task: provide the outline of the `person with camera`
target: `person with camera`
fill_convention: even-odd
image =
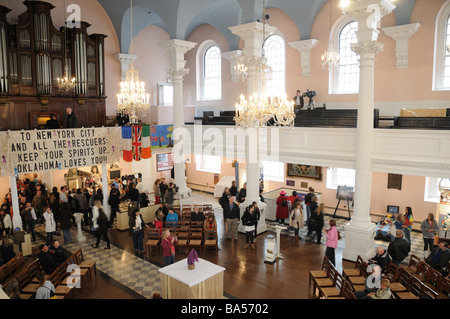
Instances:
[[[308,97],[309,101],[307,107],[308,110],[316,108],[315,107],[314,96],[316,96],[316,92],[309,89],[307,89],[307,90],[303,95],[304,97]]]
[[[129,225],[133,241],[134,248],[136,252],[144,252],[143,239],[144,231],[145,227],[149,227],[150,226],[146,225],[141,214],[140,213],[139,209],[137,208],[134,213],[130,216],[129,221]]]

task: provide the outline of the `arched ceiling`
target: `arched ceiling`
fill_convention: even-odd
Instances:
[[[238,49],[239,38],[230,32],[228,28],[239,24],[251,22],[261,19],[263,7],[263,0],[133,0],[133,37],[143,29],[150,25],[159,26],[167,32],[171,38],[186,40],[192,32],[202,24],[210,24],[223,34],[228,41],[230,50]],[[313,23],[323,6],[328,4],[328,0],[266,0],[266,8],[278,8],[290,16],[297,26],[302,40],[310,39]],[[122,0],[98,0],[110,17],[118,35],[122,52],[127,52],[130,44],[130,1]],[[394,12],[398,25],[410,23],[410,16],[417,0],[396,0],[397,7]]]

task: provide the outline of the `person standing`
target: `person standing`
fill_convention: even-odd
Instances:
[[[236,181],[232,181],[231,185],[229,189],[229,191],[231,195],[232,196],[236,197],[238,192],[236,184]]]
[[[27,202],[25,208],[21,214],[24,216],[25,224],[25,228],[27,232],[32,234],[31,235],[32,239],[31,240],[32,242],[36,241],[35,232],[35,227],[37,219],[34,209],[31,204],[31,202]]]
[[[119,209],[120,201],[120,192],[118,188],[117,188],[113,185],[111,185],[111,188],[108,200],[108,202],[111,208],[110,221],[109,220],[110,226],[112,226],[117,213],[121,210]]]
[[[295,239],[297,241],[302,238],[299,237],[299,232],[301,228],[303,225],[303,210],[300,201],[295,201],[295,205],[291,211],[289,218],[290,224],[290,228],[292,229],[293,227],[294,231]]]
[[[403,226],[402,225],[405,237],[411,245],[411,233],[413,222],[413,216],[411,207],[407,206],[406,208],[405,206],[405,212],[404,216],[405,220]]]
[[[45,228],[47,236],[47,246],[49,246],[53,244],[53,235],[56,230],[56,223],[54,219],[54,215],[50,208],[48,207],[47,207],[43,216],[45,220]]]
[[[234,202],[234,197],[230,196],[228,200],[228,203],[224,205],[223,211],[225,227],[226,231],[226,240],[231,240],[233,236],[236,242],[237,241],[238,235],[238,226],[240,218],[240,210],[239,206],[235,203]]]
[[[326,251],[325,255],[330,261],[334,266],[336,266],[335,259],[335,249],[337,248],[338,242],[338,233],[336,227],[336,221],[332,218],[329,222],[330,227],[328,230],[324,230],[324,232],[327,238],[326,243]]]
[[[306,211],[307,223],[308,225],[311,215],[311,213],[314,212],[315,208],[311,209],[310,205],[311,205],[312,200],[315,195],[314,190],[312,187],[309,187],[309,191],[306,195],[304,200],[306,207]]]
[[[289,207],[288,200],[286,196],[286,193],[283,189],[280,193],[280,195],[277,199],[276,203],[277,207],[276,212],[276,223],[281,224],[279,225],[284,225],[284,220],[289,217]]]
[[[296,112],[303,108],[304,106],[304,99],[302,95],[300,90],[298,90],[297,89],[296,94],[293,99],[294,104],[294,108],[295,112]]]
[[[149,227],[150,226],[146,225],[141,214],[140,213],[139,209],[136,209],[134,213],[130,216],[129,221],[129,225],[132,235],[133,239],[134,251],[143,253],[144,251],[143,240],[143,236],[145,227]]]
[[[102,206],[98,206],[98,216],[95,222],[97,224],[96,239],[96,244],[92,245],[92,247],[97,248],[98,248],[100,241],[101,237],[103,237],[103,239],[106,243],[106,245],[105,249],[110,249],[110,242],[108,236],[108,234],[109,222],[107,217]],[[98,203],[98,201],[95,202]]]
[[[237,196],[237,202],[242,203],[244,202],[247,195],[247,188],[246,190],[247,183],[244,183],[243,186],[243,188],[241,188]]]
[[[311,236],[312,232],[314,232],[317,237],[317,244],[320,244],[321,242],[322,233],[322,229],[324,225],[324,221],[323,208],[324,204],[322,202],[315,211],[311,213],[311,216],[310,221],[308,225],[308,232],[307,236]]]
[[[159,178],[158,180],[157,178],[153,186],[153,190],[155,199],[155,204],[159,204],[161,201],[160,202],[161,195],[160,182]]]
[[[58,229],[58,223],[60,220],[60,202],[59,193],[57,187],[53,187],[49,199],[49,206],[54,215],[54,217],[56,224],[56,229]]]
[[[393,263],[398,266],[408,255],[410,251],[410,244],[404,237],[403,231],[401,229],[397,229],[396,234],[394,241],[391,241],[388,246],[388,254],[389,254],[391,258]]]
[[[5,233],[7,237],[8,236],[9,236],[12,226],[12,223],[11,216],[2,209],[0,209],[0,227],[1,225],[0,233],[0,237],[3,237],[3,233]]]
[[[438,231],[438,225],[434,218],[434,214],[430,213],[429,212],[427,219],[425,219],[422,223],[420,227],[422,232],[424,244],[423,254],[423,258],[427,258],[428,257],[427,252],[427,250],[432,251],[434,247],[434,238]]]
[[[43,223],[43,214],[45,209],[48,205],[47,204],[47,198],[43,195],[41,190],[37,190],[36,194],[33,199],[32,204],[33,207],[35,211],[37,218],[42,225]]]
[[[174,201],[175,191],[175,186],[173,182],[170,182],[166,194],[165,198],[166,202],[167,205],[172,206]]]
[[[162,203],[165,203],[165,198],[168,188],[168,186],[165,181],[165,178],[163,177],[159,186],[160,186],[160,194]]]
[[[67,107],[66,110],[67,115],[66,124],[66,128],[77,128],[78,126],[78,117],[74,114],[72,109],[71,107]]]
[[[256,249],[256,248],[253,241],[253,236],[255,229],[256,216],[254,212],[254,207],[255,206],[251,205],[246,208],[246,209],[241,219],[244,226],[244,229],[246,233],[246,243],[244,247],[244,249],[248,248],[250,243],[251,250],[252,249]]]
[[[254,207],[255,219],[255,226],[254,237],[254,241],[256,241],[257,235],[257,231],[258,223],[260,219],[261,214],[257,203],[255,200],[253,203],[252,201],[252,206]]]
[[[163,252],[164,265],[167,266],[174,263],[175,261],[175,247],[174,245],[178,243],[177,237],[175,236],[172,237],[169,229],[165,229],[162,233],[161,244]]]
[[[225,187],[225,188],[220,199],[219,198],[219,203],[223,209],[228,202],[229,202],[228,199],[231,195],[232,196],[230,191],[229,191],[228,187]]]
[[[72,240],[71,236],[72,220],[72,212],[67,202],[65,202],[61,204],[61,214],[60,227],[63,232],[64,243],[65,245],[70,244]]]

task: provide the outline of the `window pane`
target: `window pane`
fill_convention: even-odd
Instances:
[[[221,54],[220,49],[216,46],[210,46],[206,51],[204,57],[204,65],[203,80],[204,78],[203,87],[203,98],[208,99],[221,99]]]
[[[351,44],[357,42],[356,32],[358,28],[358,23],[355,21],[347,24],[342,30],[339,37],[339,47],[340,63],[338,71],[338,75],[336,85],[338,93],[357,93],[359,90],[359,65],[358,56],[351,48]]]
[[[285,65],[285,44],[284,39],[280,36],[276,35],[272,35],[267,38],[264,43],[263,47],[265,55],[267,59],[267,65],[272,68],[272,73],[270,78],[266,84],[266,92],[267,96],[281,96],[286,94],[285,73],[286,66]]]

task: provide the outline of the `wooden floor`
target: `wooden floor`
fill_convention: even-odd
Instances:
[[[275,264],[264,263],[265,256],[265,248],[267,241],[265,237],[273,233],[267,232],[259,235],[256,242],[257,250],[244,249],[245,241],[245,234],[239,234],[237,242],[224,240],[223,230],[219,229],[220,250],[217,255],[213,250],[205,252],[205,256],[199,251],[199,257],[219,265],[226,269],[224,276],[224,295],[229,298],[250,299],[306,299],[310,298],[308,283],[309,270],[320,268],[325,252],[325,245],[320,245],[302,240],[297,243],[293,237],[281,236],[281,251],[284,259],[278,259]],[[109,232],[110,239],[113,244],[134,254],[132,240],[127,231],[119,231],[114,229]],[[154,251],[149,261],[160,266],[164,263],[162,256]],[[339,260],[339,264],[345,267],[355,267],[353,262]],[[186,254],[177,252],[176,261],[186,258]],[[342,258],[337,255],[337,259]]]

